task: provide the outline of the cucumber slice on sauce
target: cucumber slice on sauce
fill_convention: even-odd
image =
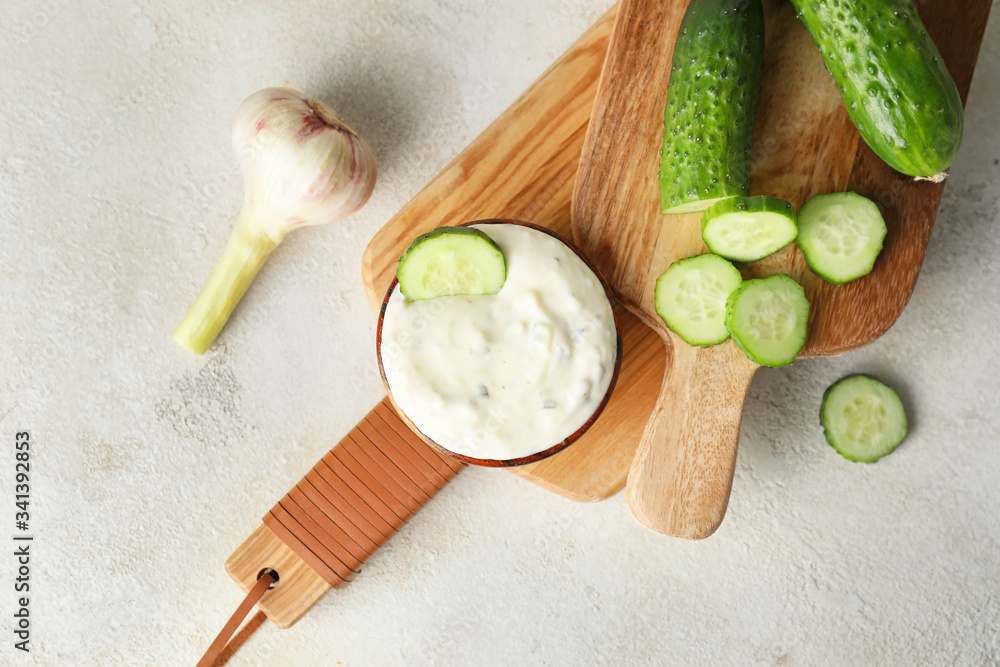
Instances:
[[[767,257],[795,240],[798,233],[794,209],[788,201],[768,196],[756,196],[727,199],[715,204],[705,211],[701,221],[703,240],[712,252],[733,261],[750,262]]]
[[[887,229],[883,218],[877,206],[870,200],[853,192],[838,193],[817,195],[809,199],[800,209],[798,218],[799,232],[797,242],[811,270],[832,284],[842,284],[869,274],[882,248]]]
[[[670,329],[691,345],[706,347],[724,342],[729,336],[725,323],[727,297],[742,283],[741,274],[732,264],[718,255],[705,254],[673,262],[657,281],[655,288],[655,306],[658,314]]]
[[[452,227],[444,226],[436,229],[415,239],[399,259],[396,273],[402,294],[407,300],[414,301],[452,295],[485,295],[496,294],[504,284],[506,277],[506,267],[504,255],[498,245],[487,235],[480,230],[469,227]]]
[[[891,453],[905,438],[908,432],[908,424],[905,409],[897,393],[891,388],[875,378],[859,374],[843,378],[829,387],[824,395],[820,412],[820,417],[826,439],[831,446],[846,459],[857,462],[872,463]]]
[[[754,362],[765,366],[776,367],[791,364],[806,343],[808,317],[810,305],[801,286],[786,274],[777,274],[764,278],[745,281],[729,297],[727,304],[726,326],[735,343]]]

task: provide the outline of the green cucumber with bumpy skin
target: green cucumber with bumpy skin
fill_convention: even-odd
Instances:
[[[910,0],[790,0],[822,53],[825,65],[834,77],[850,116],[865,141],[875,153],[894,169],[906,175],[937,180],[944,179],[943,171],[953,163],[960,145],[963,131],[963,108],[956,85]]]
[[[702,218],[702,233],[704,242],[712,252],[733,261],[747,262],[756,261],[770,255],[794,241],[798,233],[795,212],[790,203],[778,198],[765,196],[728,198],[715,204],[705,211]]]
[[[659,180],[662,213],[669,214],[704,210],[721,199],[748,195],[752,132],[759,102],[763,70],[764,32],[763,12],[760,0],[692,0],[682,21],[674,50],[664,118],[664,132]]]

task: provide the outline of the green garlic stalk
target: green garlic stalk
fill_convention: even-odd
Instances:
[[[374,155],[368,144],[354,132],[324,103],[287,88],[268,88],[254,93],[240,105],[233,123],[232,138],[244,175],[244,202],[223,256],[205,287],[174,334],[174,338],[181,346],[202,355],[212,344],[266,259],[292,229],[309,225],[323,224],[349,216],[365,204],[374,188],[377,170]]]

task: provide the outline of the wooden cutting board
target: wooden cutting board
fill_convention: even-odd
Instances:
[[[688,4],[686,0],[622,0],[582,157],[573,204],[573,235],[630,309],[661,334],[671,357],[671,370],[658,392],[659,398],[629,474],[627,499],[635,519],[659,532],[697,539],[711,534],[722,521],[731,489],[743,401],[757,367],[731,342],[705,349],[689,346],[668,330],[654,312],[654,280],[675,260],[707,252],[701,238],[700,213],[663,217],[659,212],[658,173],[664,109],[675,37]],[[801,283],[811,304],[809,336],[803,355],[829,355],[847,352],[874,341],[896,321],[914,289],[944,185],[915,180],[890,170],[861,140],[814,43],[787,2],[765,0],[766,45],[761,107],[755,122],[750,191],[784,198],[797,207],[813,194],[853,190],[876,201],[889,226],[885,246],[871,274],[841,287],[826,283],[810,272],[795,244],[762,261],[738,265],[746,278],[785,272]],[[916,4],[964,99],[968,91],[990,9],[990,0],[925,0]]]
[[[515,102],[376,234],[364,253],[362,269],[365,287],[373,312],[377,313],[394,274],[397,259],[415,237],[442,225],[453,225],[482,218],[503,217],[535,222],[570,239],[570,199],[582,146],[616,11],[614,6]],[[641,323],[633,314],[622,312],[623,351],[621,378],[606,409],[591,429],[571,448],[538,463],[512,469],[514,473],[575,500],[595,502],[620,491],[663,380],[667,353],[656,332]]]
[[[352,578],[368,558],[462,468],[425,467],[441,457],[411,433],[383,398],[265,517],[264,522],[230,555],[225,568],[245,592],[251,589],[265,569],[279,574],[279,585],[264,593],[256,605],[280,628],[290,627],[329,591]],[[376,235],[364,254],[363,275],[370,303],[376,313],[394,273],[395,261],[413,237],[438,226],[500,215],[528,220],[551,228],[565,238],[570,238],[570,198],[588,120],[615,16],[613,7],[510,107]],[[580,502],[602,500],[621,489],[665,372],[666,351],[657,334],[628,312],[621,312],[623,355],[620,376],[630,380],[618,385],[602,416],[583,438],[563,452],[537,464],[517,469],[519,475]]]

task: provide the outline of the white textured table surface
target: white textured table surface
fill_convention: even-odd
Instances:
[[[13,533],[13,435],[27,429],[33,441],[32,493],[31,656],[13,649],[14,557],[0,557],[0,664],[117,665],[193,664],[242,597],[222,563],[268,510],[383,394],[373,370],[373,322],[360,281],[360,256],[371,235],[607,8],[608,0],[424,0],[195,2],[16,0],[0,7],[0,478],[0,541]],[[898,324],[878,342],[856,354],[759,372],[750,391],[729,515],[715,537],[691,544],[654,535],[632,522],[621,495],[598,505],[578,505],[504,472],[469,469],[370,562],[352,586],[329,595],[290,631],[264,626],[232,664],[291,665],[653,664],[772,665],[1000,665],[1000,350],[995,327],[1000,318],[1000,125],[1000,22],[993,16],[970,97],[965,145],[952,171],[917,290]],[[345,223],[293,233],[272,257],[214,349],[203,358],[184,352],[169,337],[222,251],[242,195],[228,130],[237,103],[256,88],[287,84],[323,96],[371,141],[380,161],[380,180],[369,206]],[[898,387],[911,414],[913,431],[901,450],[874,466],[847,463],[825,444],[816,416],[823,389],[854,370],[874,373]]]

